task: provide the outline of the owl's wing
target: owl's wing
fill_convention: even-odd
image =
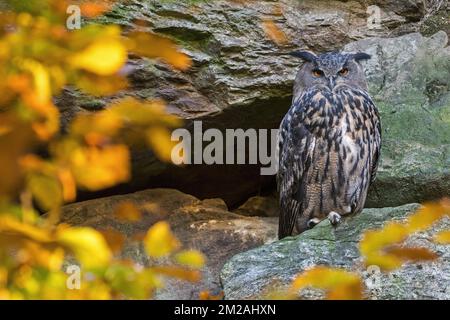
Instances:
[[[303,123],[305,115],[303,111],[307,100],[304,94],[295,104],[284,118],[281,124],[278,139],[277,153],[279,158],[279,165],[277,177],[277,185],[280,196],[280,214],[278,235],[280,239],[286,236],[291,235],[297,219],[301,211],[302,205],[301,200],[305,198],[305,191],[303,180],[303,175],[308,169],[312,161],[312,156],[315,143],[315,139],[314,135],[310,133]]]
[[[372,161],[371,171],[371,175],[370,184],[372,184],[375,180],[378,167],[381,150],[381,124],[378,112],[376,108],[375,107],[376,119],[377,123],[375,127],[375,148]]]

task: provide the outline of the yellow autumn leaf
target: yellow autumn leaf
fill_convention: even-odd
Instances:
[[[119,220],[129,222],[136,222],[141,220],[142,216],[141,212],[140,211],[136,206],[135,204],[129,201],[124,201],[119,204],[116,209],[114,214]]]
[[[128,148],[124,145],[114,145],[101,148],[91,147],[82,147],[72,151],[70,157],[71,168],[78,185],[89,190],[98,190],[110,187],[120,183],[128,181],[130,174],[130,157]]]
[[[157,258],[163,257],[168,255],[179,248],[180,244],[177,238],[173,235],[167,222],[161,221],[153,225],[148,231],[144,239],[144,243],[147,254],[152,257]]]
[[[146,134],[147,140],[150,146],[160,160],[168,162],[171,161],[172,151],[176,143],[171,140],[171,133],[166,128],[162,127],[152,127],[148,129]]]
[[[436,254],[424,248],[409,248],[400,246],[409,236],[416,232],[426,230],[450,212],[450,206],[445,198],[440,201],[423,205],[418,211],[409,216],[405,223],[393,222],[387,223],[382,229],[365,231],[359,244],[361,253],[365,260],[365,265],[377,265],[382,269],[386,271],[401,267],[406,261],[424,261],[433,260],[437,258]]]
[[[137,32],[133,32],[127,35],[129,39],[129,50],[139,55],[151,58],[159,58],[164,60],[175,68],[182,70],[188,69],[192,63],[190,58],[184,53],[180,52],[176,45],[169,39],[152,33]]]
[[[2,266],[0,266],[0,288],[2,288],[6,287],[7,283],[8,275],[8,271],[6,267]],[[1,293],[0,295],[0,300],[1,298]]]
[[[21,184],[22,172],[21,172],[18,159],[33,145],[33,133],[31,127],[25,123],[24,123],[15,115],[5,112],[0,114],[0,126],[7,124],[11,131],[0,136],[0,150],[7,150],[7,152],[0,152],[0,194],[4,196],[15,196],[16,193]]]
[[[76,117],[72,122],[70,126],[70,131],[71,135],[84,137],[87,141],[92,140],[96,140],[92,137],[97,136],[97,140],[102,137],[112,137],[116,135],[123,125],[123,120],[120,116],[115,113],[109,110],[105,110],[94,114],[81,114]]]
[[[111,251],[101,233],[91,228],[83,227],[77,228],[65,228],[59,231],[56,237],[57,241],[75,255],[77,259],[85,268],[89,269],[107,267],[112,257]]]
[[[64,201],[63,196],[63,192],[60,183],[56,177],[50,176],[45,175],[37,173],[30,173],[27,178],[27,186],[41,208],[45,210],[50,210],[55,209],[61,206]]]
[[[361,240],[359,244],[360,251],[363,256],[369,256],[373,252],[377,252],[386,246],[403,241],[408,235],[408,230],[406,225],[396,222],[389,222],[382,229],[378,230],[369,230],[364,233]]]
[[[48,230],[37,227],[31,224],[24,223],[8,215],[0,215],[0,234],[7,235],[15,235],[31,240],[38,242],[47,243],[51,242],[54,240],[48,231]]]
[[[436,243],[443,244],[450,244],[450,230],[444,230],[436,234],[434,239]]]
[[[34,113],[32,119],[32,128],[41,140],[47,140],[57,132],[59,128],[59,111],[56,106],[54,106],[51,100],[52,92],[51,80],[49,72],[45,66],[38,62],[30,59],[22,61],[19,65],[32,75],[33,83],[33,88],[28,88],[24,82],[24,88],[20,89],[23,101]]]
[[[432,203],[427,203],[423,205],[420,209],[408,218],[408,228],[411,233],[419,231],[424,230],[430,227],[437,221],[443,217],[446,213],[446,209],[443,205],[444,202],[436,202]]]
[[[203,267],[205,263],[205,259],[203,255],[198,251],[194,250],[185,250],[187,251],[182,251],[178,253],[175,255],[175,259],[178,263],[194,268],[201,268]]]
[[[28,253],[31,261],[27,262],[31,264],[36,264],[44,267],[50,270],[54,271],[58,271],[61,267],[63,262],[64,256],[64,251],[61,247],[51,248],[47,248],[43,246],[38,242],[26,241],[24,244],[22,251],[24,251]],[[22,256],[25,254],[22,252]]]
[[[371,252],[370,254],[365,256],[365,265],[377,265],[381,270],[388,271],[396,269],[400,267],[407,262],[413,262],[430,261],[434,260],[438,258],[437,254],[425,248],[415,247],[400,247],[399,245],[396,245],[385,248],[380,251]]]
[[[45,210],[51,210],[56,209],[63,204],[66,195],[74,199],[75,195],[73,194],[74,190],[68,190],[67,187],[74,188],[74,185],[70,186],[66,186],[62,184],[63,182],[67,184],[67,182],[60,179],[69,179],[70,172],[59,171],[51,162],[46,161],[35,155],[31,154],[28,154],[20,158],[19,162],[22,169],[26,174],[26,184],[28,189],[41,208]]]
[[[119,100],[113,104],[109,110],[117,114],[126,122],[132,125],[147,126],[164,125],[172,127],[178,126],[181,124],[181,120],[176,116],[166,113],[166,106],[164,101],[158,99],[141,101],[131,97],[126,97]]]
[[[290,291],[294,294],[303,289],[308,287],[312,287],[324,290],[326,291],[328,299],[340,300],[345,299],[363,299],[363,286],[361,278],[357,274],[340,269],[324,267],[322,266],[317,266],[303,272],[303,273],[296,277],[291,286]]]
[[[369,254],[364,256],[364,261],[366,266],[374,265],[378,266],[381,270],[386,271],[388,271],[393,270],[402,266],[403,262],[400,258],[394,255],[384,254],[386,253],[381,253],[378,251],[374,251],[376,252],[372,252]]]
[[[21,64],[25,70],[28,70],[33,76],[35,101],[38,104],[42,105],[47,104],[51,97],[51,92],[50,77],[48,72],[46,68],[40,63],[36,61],[30,60],[25,60]]]
[[[81,52],[70,58],[70,62],[72,66],[86,70],[102,76],[106,76],[114,74],[120,70],[127,60],[127,50],[120,40],[112,38],[107,38],[105,39],[98,40]]]
[[[85,92],[94,96],[105,96],[114,94],[128,87],[128,83],[127,79],[119,75],[114,74],[107,76],[103,76],[91,73],[84,73],[80,74],[75,78],[74,83],[78,88]]]

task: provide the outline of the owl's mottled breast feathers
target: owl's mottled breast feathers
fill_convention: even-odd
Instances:
[[[314,218],[321,220],[331,211],[344,215],[357,213],[362,210],[369,185],[375,176],[379,157],[381,141],[381,128],[378,112],[367,92],[359,88],[353,88],[341,84],[332,90],[318,86],[305,91],[293,100],[293,105],[281,123],[279,137],[279,170],[277,178],[280,195],[281,212],[279,230],[280,238],[292,234],[294,227],[300,232],[304,230],[308,221]]]

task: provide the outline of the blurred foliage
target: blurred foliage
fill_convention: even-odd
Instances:
[[[155,224],[140,241],[152,259],[165,258],[155,267],[144,268],[129,261],[114,258],[113,253],[121,250],[125,240],[124,235],[112,230],[99,231],[86,227],[75,227],[58,223],[61,205],[75,200],[78,188],[95,191],[127,181],[130,177],[130,153],[128,145],[137,141],[145,141],[162,161],[170,159],[171,146],[169,129],[180,125],[180,120],[165,113],[165,103],[159,100],[144,101],[128,98],[117,100],[103,111],[92,114],[80,114],[73,120],[66,135],[60,132],[59,112],[52,99],[67,85],[73,85],[92,95],[109,95],[127,87],[127,80],[122,74],[130,51],[145,57],[162,59],[175,69],[186,70],[192,61],[169,40],[152,33],[132,32],[125,37],[118,26],[89,24],[79,29],[70,31],[66,27],[68,2],[59,0],[13,0],[7,2],[7,9],[0,13],[0,151],[0,299],[79,299],[150,298],[156,289],[163,286],[162,277],[168,276],[190,281],[198,281],[204,258],[198,251],[181,250],[181,245],[165,222]],[[87,18],[97,17],[111,7],[112,1],[78,1],[82,14]],[[67,290],[68,275],[63,271],[68,261],[72,261],[81,266],[81,289]],[[123,203],[117,209],[116,216],[123,221],[137,222],[142,215],[132,203]],[[42,217],[37,211],[36,206],[48,213]]]
[[[114,253],[120,252],[125,242],[124,235],[111,229],[99,231],[86,227],[74,227],[59,223],[60,206],[76,199],[78,189],[95,191],[127,181],[130,177],[130,144],[143,140],[161,160],[169,161],[171,148],[169,129],[180,125],[180,120],[165,113],[165,103],[159,100],[141,101],[131,98],[120,99],[96,114],[80,114],[72,122],[66,135],[60,132],[59,112],[52,99],[68,84],[96,96],[110,95],[126,88],[128,84],[123,72],[130,51],[144,57],[161,59],[175,69],[186,70],[192,65],[189,57],[180,51],[172,41],[156,34],[133,31],[124,36],[119,26],[87,24],[80,29],[71,31],[66,28],[67,8],[71,3],[77,3],[85,19],[94,18],[110,9],[115,1],[7,0],[7,10],[0,11],[0,151],[0,299],[146,299],[163,286],[163,276],[197,282],[206,259],[196,250],[184,250],[166,222],[158,222],[141,238],[132,240],[142,244],[150,258],[160,260],[159,265],[145,268],[130,261],[114,257]],[[384,271],[394,270],[409,261],[433,261],[438,255],[424,248],[406,246],[405,242],[412,234],[425,230],[442,218],[449,215],[450,207],[449,199],[436,203],[427,204],[404,222],[390,222],[383,229],[366,231],[360,243],[360,250],[366,266],[377,265]],[[295,298],[302,289],[313,287],[324,290],[328,299],[360,299],[364,297],[364,283],[357,273],[335,268],[317,266],[296,277],[287,293],[280,293],[273,297]],[[269,39],[278,45],[285,45],[290,39],[272,19],[261,19],[261,27]],[[115,216],[122,221],[133,223],[141,219],[141,212],[130,201],[117,206]],[[79,290],[68,290],[68,276],[64,269],[72,261],[81,266],[81,286]],[[435,243],[450,244],[450,230],[444,230],[435,235]],[[222,299],[202,291],[200,299]],[[275,2],[272,15],[282,15],[281,7]],[[42,217],[37,211],[36,206],[49,213]],[[246,0],[233,0],[239,3]]]
[[[359,244],[360,251],[363,258],[365,267],[376,266],[382,271],[387,272],[400,268],[407,262],[423,262],[436,260],[438,255],[426,248],[408,246],[406,242],[410,236],[416,233],[425,231],[442,219],[450,217],[450,199],[445,198],[440,201],[425,204],[418,211],[411,215],[403,222],[393,221],[389,222],[382,228],[378,230],[368,230],[364,232]],[[316,266],[298,275],[292,283],[288,291],[276,292],[271,294],[270,298],[285,299],[295,299],[304,288],[315,288],[325,291],[327,299],[347,300],[364,298],[364,281],[358,273],[336,268],[321,266]],[[436,244],[450,244],[450,230],[443,230],[436,234],[434,238]]]

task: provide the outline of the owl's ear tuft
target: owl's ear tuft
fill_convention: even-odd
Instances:
[[[304,60],[309,62],[313,62],[316,61],[317,57],[313,52],[309,51],[295,51],[288,53],[292,56],[303,59]]]
[[[366,60],[370,59],[371,57],[372,56],[368,54],[363,52],[359,52],[352,55],[352,56],[355,61]]]

